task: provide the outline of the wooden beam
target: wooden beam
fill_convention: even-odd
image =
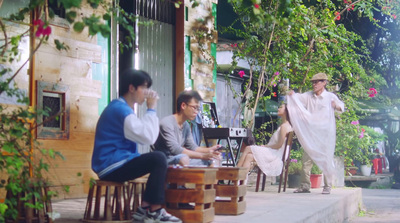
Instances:
[[[176,16],[175,33],[176,38],[175,47],[176,47],[175,51],[176,55],[175,56],[176,60],[175,75],[175,102],[173,103],[176,103],[176,98],[180,92],[184,90],[184,79],[185,75],[184,70],[184,58],[185,54],[184,41],[184,35],[185,13],[185,6],[181,4],[181,7],[177,8],[176,11]],[[177,106],[173,106],[174,108]]]

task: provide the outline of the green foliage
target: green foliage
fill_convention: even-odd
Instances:
[[[31,131],[36,127],[32,122],[37,114],[43,114],[39,111],[34,112],[22,107],[11,109],[0,103],[0,119],[3,123],[0,127],[0,148],[2,148],[0,155],[0,171],[9,178],[5,180],[0,181],[0,187],[5,188],[14,195],[20,193],[24,194],[23,200],[27,206],[38,209],[43,208],[40,199],[48,199],[52,196],[54,196],[54,192],[50,192],[41,197],[39,195],[37,190],[49,182],[35,179],[43,179],[43,171],[48,171],[50,164],[48,163],[49,159],[63,158],[60,153],[51,149],[39,149],[40,145],[35,141]],[[17,195],[6,199],[5,203],[6,207],[2,207],[4,218],[13,219],[17,216],[16,210],[17,200]],[[37,199],[38,203],[31,203],[34,196]]]
[[[288,174],[297,174],[299,175],[301,173],[302,169],[302,164],[301,160],[291,160],[290,165],[289,163]]]
[[[354,160],[360,161],[363,164],[371,165],[371,160],[372,160],[377,143],[381,141],[385,141],[387,137],[385,134],[381,134],[375,131],[371,128],[364,125],[360,125],[358,120],[362,118],[362,116],[357,115],[356,111],[360,109],[356,103],[356,99],[348,95],[343,95],[344,101],[347,107],[347,110],[341,114],[341,118],[337,120],[337,139],[336,146],[335,155],[338,156],[344,157],[345,166],[352,166]]]
[[[313,164],[312,168],[311,169],[311,174],[322,174],[322,172],[316,164]]]
[[[236,20],[231,26],[218,28],[221,32],[231,33],[242,39],[233,50],[232,72],[236,69],[237,61],[241,59],[247,60],[250,66],[249,77],[245,90],[250,90],[252,95],[246,102],[246,106],[254,108],[266,97],[265,92],[272,92],[275,85],[285,79],[289,79],[292,88],[302,92],[312,88],[309,80],[312,75],[319,72],[329,73],[331,86],[341,86],[340,92],[352,90],[362,91],[367,96],[366,91],[372,78],[362,65],[368,57],[362,40],[357,34],[347,31],[345,26],[335,23],[334,13],[336,6],[330,1],[324,1],[324,4],[306,5],[301,1],[267,1],[231,0],[233,7],[239,18],[250,18],[250,21]],[[247,127],[251,127],[253,118],[251,118]],[[278,79],[274,80],[276,72],[279,72]],[[242,29],[232,28],[239,24]],[[244,98],[246,93],[239,96]]]
[[[303,154],[303,149],[299,148],[301,149],[293,150],[291,150],[290,157],[290,162],[288,170],[289,175],[290,174],[300,174],[302,170],[302,162],[301,162]]]
[[[301,147],[300,149],[294,150],[292,148],[290,155],[290,159],[301,160],[302,160],[303,153],[303,149]]]
[[[260,102],[266,97],[265,92],[273,90],[275,73],[279,72],[278,82],[286,79],[290,80],[290,87],[298,92],[305,92],[312,88],[309,80],[314,73],[323,72],[328,73],[329,79],[328,90],[335,92],[345,102],[346,110],[343,114],[337,114],[338,119],[337,128],[337,148],[335,154],[344,157],[346,165],[351,164],[355,159],[368,164],[373,149],[378,141],[384,140],[385,136],[377,134],[370,128],[366,126],[356,126],[350,124],[367,116],[361,113],[356,102],[360,99],[369,100],[368,88],[376,88],[379,93],[379,88],[386,86],[387,82],[380,73],[380,67],[389,60],[378,63],[374,60],[370,45],[375,41],[376,35],[368,39],[354,31],[353,22],[363,26],[362,22],[368,21],[374,26],[368,26],[372,30],[379,29],[384,23],[376,22],[375,16],[380,13],[386,7],[384,14],[393,18],[399,7],[397,1],[396,5],[388,10],[386,1],[357,1],[353,10],[351,5],[335,1],[301,1],[297,0],[289,1],[280,0],[270,1],[246,0],[230,0],[231,4],[238,17],[229,27],[219,27],[219,31],[236,35],[240,40],[237,44],[233,44],[233,60],[230,74],[237,72],[236,66],[239,59],[246,60],[250,66],[250,70],[246,74],[250,77],[245,84],[245,93],[237,95],[242,99],[247,98],[245,106],[255,109]],[[251,126],[254,117],[249,118],[247,127]],[[360,20],[350,20],[345,16],[353,16]],[[361,129],[365,129],[364,136],[360,139]],[[278,92],[284,96],[286,88]],[[385,99],[378,93],[378,100]],[[245,17],[250,20],[241,20]],[[389,24],[393,21],[386,20]],[[250,93],[251,97],[246,96]]]
[[[255,137],[256,144],[259,145],[266,145],[268,142],[274,131],[268,131],[268,125],[269,127],[272,123],[272,121],[270,122],[266,122],[262,124],[259,128],[254,130],[253,132],[253,136]]]
[[[49,20],[55,16],[50,8],[48,16],[43,15],[46,11],[46,0],[35,0],[8,18],[0,18],[0,30],[4,38],[0,43],[1,70],[0,75],[0,93],[14,98],[20,105],[8,108],[6,104],[0,104],[0,149],[0,172],[9,179],[0,179],[0,188],[4,188],[14,195],[21,194],[21,200],[25,206],[37,209],[43,209],[43,201],[47,200],[56,195],[52,190],[42,196],[39,192],[40,188],[51,185],[45,175],[50,169],[52,159],[64,159],[61,153],[52,149],[43,149],[37,141],[33,131],[43,123],[35,123],[36,116],[49,115],[47,110],[35,110],[29,103],[29,99],[23,90],[18,89],[14,79],[37,51],[43,43],[47,42],[51,34],[37,28],[46,29],[49,24]],[[50,3],[54,3],[66,9],[66,18],[76,32],[82,32],[87,28],[89,36],[94,36],[99,33],[106,37],[110,35],[110,29],[108,23],[117,10],[103,0],[88,0],[89,5],[94,9],[101,7],[106,11],[102,16],[92,15],[83,15],[77,16],[83,0],[49,0]],[[33,25],[38,43],[25,61],[21,61],[20,45],[29,35],[31,24],[24,24],[32,10],[37,12]],[[15,219],[17,215],[18,196],[10,196],[0,206],[0,222],[11,219]],[[57,39],[53,39],[57,50],[68,50],[69,46]],[[21,33],[9,32],[8,26],[15,26],[17,23],[21,29],[26,26],[26,31]],[[14,69],[9,68],[16,62],[21,62],[20,68]],[[131,21],[127,19],[122,22],[122,26],[129,26]],[[69,192],[69,186],[65,186],[64,190]],[[126,15],[122,11],[121,16]],[[130,40],[134,41],[134,35]]]

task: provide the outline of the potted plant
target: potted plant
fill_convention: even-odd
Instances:
[[[372,167],[372,161],[374,157],[374,155],[372,152],[368,151],[363,151],[357,158],[361,165],[360,166],[360,170],[362,175],[365,176],[369,176],[371,175]]]
[[[351,176],[355,175],[358,169],[361,169],[361,165],[368,165],[365,168],[371,167],[371,148],[375,148],[377,143],[380,141],[385,141],[387,136],[383,134],[377,132],[373,129],[367,126],[360,124],[355,113],[356,108],[351,109],[354,105],[354,100],[350,98],[347,98],[346,107],[351,106],[341,115],[341,119],[337,120],[337,138],[338,138],[335,151],[335,155],[344,159],[344,163],[346,174]]]
[[[302,162],[296,159],[291,159],[290,162],[288,170],[288,187],[291,188],[295,188],[300,187],[300,175],[302,168]]]
[[[298,150],[293,150],[290,155],[290,161],[288,171],[288,186],[289,188],[293,188],[300,187],[300,174],[302,170],[302,164],[301,160],[302,154],[302,150],[300,149]]]
[[[358,167],[354,166],[347,166],[345,169],[347,177],[348,176],[352,176],[357,174]]]
[[[311,188],[319,188],[321,186],[322,178],[322,172],[317,165],[313,164],[313,165],[311,169],[310,179],[311,183]]]

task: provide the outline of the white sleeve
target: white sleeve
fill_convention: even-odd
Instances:
[[[137,143],[145,145],[149,145],[154,144],[157,139],[159,132],[159,120],[154,110],[147,110],[146,114],[140,120],[135,114],[131,114],[126,117],[124,121],[124,134],[125,138]]]
[[[340,113],[341,113],[345,111],[344,105],[344,101],[343,103],[335,94],[333,98],[333,99],[335,102],[336,106],[339,106],[341,109],[341,111],[335,110]]]

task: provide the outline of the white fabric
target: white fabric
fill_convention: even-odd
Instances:
[[[335,111],[331,104],[333,100],[338,108],[339,106],[343,112],[344,110],[344,104],[335,94],[325,91],[318,96],[317,96],[312,92],[307,92],[303,94],[294,94],[290,96],[287,96],[288,102],[288,109],[291,122],[296,135],[301,145],[314,162],[323,172],[326,177],[328,182],[332,181],[333,174],[335,173],[334,159],[333,159],[336,142],[336,122],[334,112]]]
[[[276,176],[280,175],[283,167],[282,157],[284,150],[286,140],[285,138],[283,145],[278,149],[274,149],[264,146],[256,146],[254,145],[250,147],[254,157],[257,163],[257,166],[262,170],[265,175],[270,176]],[[280,126],[277,130],[272,136],[268,144],[277,144],[282,126]],[[289,123],[285,123],[282,125],[287,125],[288,132],[293,131]]]

